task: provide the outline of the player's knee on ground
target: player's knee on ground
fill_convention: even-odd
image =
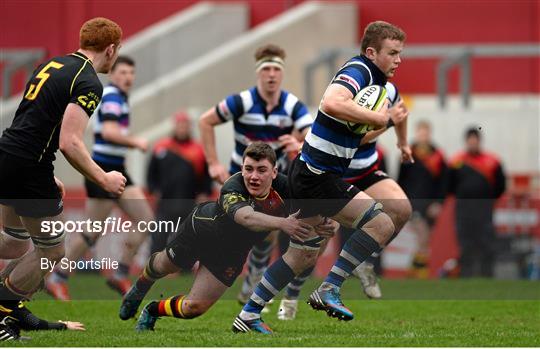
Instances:
[[[208,311],[213,304],[213,302],[206,301],[202,300],[186,300],[183,305],[183,311],[185,319],[192,319],[202,315]]]

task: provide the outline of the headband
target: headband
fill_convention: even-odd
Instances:
[[[284,69],[284,61],[281,57],[277,56],[267,56],[258,60],[255,65],[256,71],[257,72],[258,72],[263,68],[269,66],[273,66],[281,68],[279,69]]]

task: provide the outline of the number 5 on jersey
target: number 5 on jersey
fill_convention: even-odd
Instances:
[[[51,61],[37,74],[35,78],[40,80],[37,85],[33,83],[31,84],[25,97],[28,100],[34,100],[37,96],[43,85],[50,76],[47,72],[50,68],[59,69],[63,67],[63,64],[58,63],[53,61]]]

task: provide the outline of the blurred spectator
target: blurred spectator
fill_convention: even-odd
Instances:
[[[147,174],[147,183],[149,191],[158,195],[156,220],[177,222],[178,217],[186,217],[197,202],[207,201],[212,193],[212,182],[209,176],[203,149],[201,144],[191,139],[191,124],[188,114],[179,111],[174,117],[174,131],[172,136],[159,140],[154,147]],[[152,233],[151,253],[160,251],[165,247],[169,231],[164,230]]]
[[[481,147],[481,135],[478,128],[469,128],[465,134],[466,150],[455,155],[450,162],[449,181],[449,192],[455,194],[456,198],[455,216],[457,236],[460,247],[460,277],[478,276],[489,277],[493,276],[494,248],[495,232],[493,222],[494,202],[505,192],[505,176],[501,164],[496,156],[483,151]]]
[[[401,163],[399,171],[398,182],[411,201],[413,212],[410,222],[410,226],[417,239],[417,249],[412,262],[410,276],[420,278],[428,278],[429,252],[429,241],[430,233],[435,223],[442,206],[446,192],[446,184],[448,169],[443,154],[434,144],[431,137],[431,125],[426,121],[419,121],[416,126],[415,138],[411,148],[415,162]]]

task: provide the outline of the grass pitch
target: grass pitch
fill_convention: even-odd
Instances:
[[[540,283],[523,281],[463,280],[439,280],[427,281],[405,280],[382,280],[384,300],[366,300],[361,293],[358,280],[352,279],[346,282],[343,290],[344,302],[355,314],[355,319],[349,322],[342,322],[329,318],[322,312],[314,312],[304,301],[307,296],[318,284],[317,280],[309,280],[303,291],[297,319],[285,322],[277,320],[276,313],[280,301],[272,304],[272,312],[262,317],[276,333],[270,336],[254,334],[232,334],[231,329],[232,321],[241,308],[234,298],[241,282],[236,283],[208,313],[197,319],[187,320],[164,318],[157,321],[155,332],[139,333],[134,332],[135,320],[121,321],[117,316],[120,299],[106,287],[101,277],[81,274],[71,279],[71,293],[76,300],[69,302],[52,301],[47,295],[40,294],[28,306],[34,313],[50,321],[58,319],[80,321],[86,325],[87,332],[57,331],[25,332],[33,339],[19,343],[10,342],[9,346],[53,346],[58,347],[93,346],[169,346],[270,347],[276,346],[306,347],[397,346],[514,346],[529,347],[540,346]],[[155,286],[146,300],[187,292],[193,278],[187,276],[162,280]]]

